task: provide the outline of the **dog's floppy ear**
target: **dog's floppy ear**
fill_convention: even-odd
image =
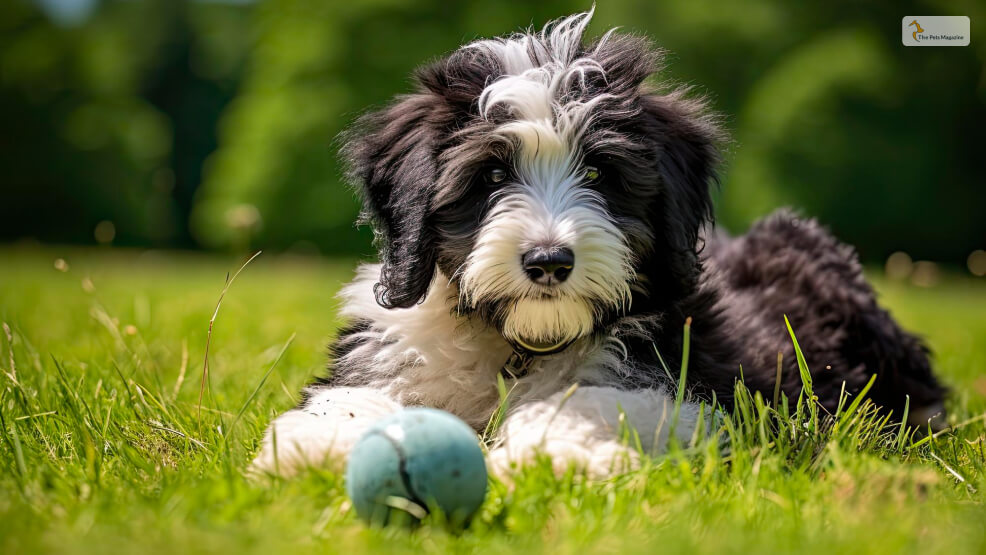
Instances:
[[[642,117],[644,121],[644,133],[651,138],[655,147],[655,163],[660,182],[660,191],[652,206],[652,222],[660,230],[652,259],[661,261],[660,267],[642,269],[657,288],[672,296],[687,294],[692,291],[699,274],[699,235],[703,225],[712,221],[712,187],[716,182],[716,167],[719,161],[718,146],[725,137],[708,114],[703,101],[685,97],[685,91],[679,90],[666,94],[645,94],[641,96]]]
[[[656,208],[661,212],[653,214],[670,232],[670,249],[694,251],[699,231],[704,223],[711,219],[712,205],[710,187],[716,179],[715,171],[719,160],[718,145],[725,139],[703,99],[689,96],[688,88],[677,88],[660,94],[644,81],[650,76],[659,73],[663,67],[663,51],[654,48],[648,40],[637,36],[608,34],[587,49],[603,69],[603,73],[588,73],[589,91],[606,93],[615,99],[639,97],[640,118],[634,122],[633,134],[644,134],[655,146],[654,156],[663,189],[662,200]]]
[[[719,161],[718,145],[723,141],[723,134],[707,111],[703,100],[685,98],[685,91],[680,90],[664,95],[649,94],[642,97],[643,110],[651,120],[652,132],[656,136],[660,151],[658,155],[658,169],[664,190],[661,219],[673,226],[677,233],[671,246],[694,251],[700,230],[705,223],[712,220],[713,212],[711,188],[717,181],[716,168]]]
[[[429,222],[431,200],[437,171],[436,153],[443,114],[447,113],[445,102],[437,95],[422,91],[399,98],[389,107],[362,117],[344,137],[346,142],[343,152],[349,164],[350,174],[362,194],[364,207],[362,219],[372,224],[376,236],[382,264],[380,279],[374,290],[377,302],[385,308],[410,307],[423,299],[434,276],[436,264],[435,232]]]

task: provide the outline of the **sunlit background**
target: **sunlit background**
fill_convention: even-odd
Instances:
[[[259,248],[331,255],[369,255],[371,234],[353,227],[358,202],[341,180],[335,137],[358,113],[410,88],[408,73],[417,65],[477,37],[502,34],[588,8],[590,2],[551,2],[352,0],[190,1],[4,0],[0,8],[0,240],[6,243],[59,243],[231,251]],[[884,2],[655,0],[607,0],[599,3],[589,34],[596,35],[613,26],[650,36],[669,53],[664,77],[710,96],[733,138],[726,153],[718,209],[721,225],[734,233],[778,206],[790,205],[823,221],[845,240],[857,245],[865,261],[883,266],[891,277],[933,284],[941,267],[986,275],[986,27],[986,4],[980,1]],[[970,15],[973,36],[970,47],[905,48],[901,43],[901,18],[909,13]]]

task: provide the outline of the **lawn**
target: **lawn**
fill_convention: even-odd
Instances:
[[[226,294],[212,332],[209,382],[201,407],[198,402],[209,323],[227,275],[243,261],[192,254],[106,250],[5,247],[0,254],[0,394],[0,553],[238,553],[396,551],[696,552],[965,552],[986,553],[986,429],[978,416],[986,412],[986,281],[952,275],[931,289],[878,281],[883,301],[906,326],[925,335],[935,353],[938,369],[952,389],[950,422],[959,428],[928,441],[895,426],[881,427],[863,402],[827,426],[809,414],[779,416],[754,399],[738,414],[725,418],[715,438],[682,445],[633,473],[603,482],[589,482],[574,472],[558,480],[543,465],[521,473],[512,488],[492,481],[485,505],[470,529],[458,534],[432,522],[415,529],[370,529],[355,519],[339,475],[315,470],[294,480],[249,480],[242,475],[270,418],[296,403],[298,389],[325,366],[326,344],[340,324],[333,292],[351,275],[354,260],[322,260],[263,254],[244,270]]]

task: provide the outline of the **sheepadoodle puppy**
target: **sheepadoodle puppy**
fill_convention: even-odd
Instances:
[[[823,407],[834,412],[842,390],[854,397],[876,373],[871,399],[900,416],[908,398],[911,424],[943,423],[943,390],[931,372],[927,349],[878,306],[853,252],[816,223],[783,211],[770,216],[736,239],[705,231],[712,221],[710,193],[723,135],[701,100],[647,81],[661,67],[660,55],[646,39],[612,31],[590,42],[582,38],[592,12],[554,21],[541,31],[473,42],[415,72],[416,90],[360,120],[346,136],[344,152],[380,246],[380,264],[363,265],[341,294],[347,325],[334,343],[328,376],[304,389],[302,404],[271,423],[253,469],[288,474],[305,465],[342,465],[359,435],[378,418],[406,406],[429,406],[451,411],[480,432],[499,406],[498,376],[510,389],[509,410],[490,447],[489,466],[502,474],[545,453],[559,470],[574,465],[599,478],[634,466],[641,454],[620,437],[628,425],[637,429],[644,451],[659,452],[668,440],[677,372],[666,372],[660,358],[676,369],[683,352],[683,325],[692,318],[687,401],[672,432],[687,440],[701,419],[699,400],[713,398],[729,409],[736,379],[772,398],[779,351],[783,356],[780,391],[795,398],[802,386],[784,316],[790,318],[813,374],[814,389]]]

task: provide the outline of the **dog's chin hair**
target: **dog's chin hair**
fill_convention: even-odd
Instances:
[[[544,298],[538,299],[526,298],[513,301],[505,308],[502,323],[502,333],[505,338],[514,341],[545,343],[565,343],[591,334],[597,322],[597,312],[590,304],[578,299],[566,298]]]

